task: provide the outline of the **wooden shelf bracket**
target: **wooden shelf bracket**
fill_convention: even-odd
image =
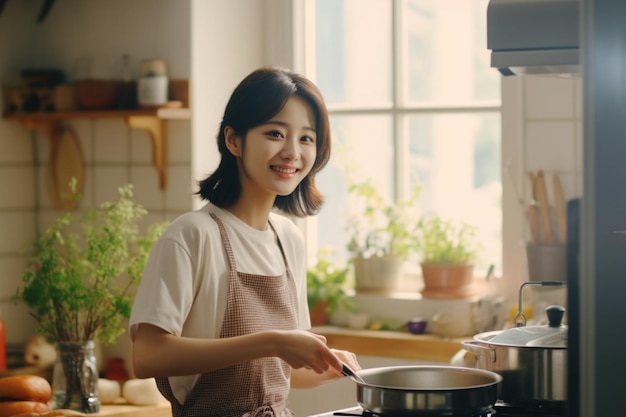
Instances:
[[[62,121],[60,120],[48,120],[26,119],[22,119],[21,121],[24,127],[29,130],[36,130],[40,131],[45,134],[51,141],[54,137],[54,132],[60,129]]]
[[[121,110],[91,111],[42,112],[24,113],[12,113],[2,115],[6,119],[20,121],[27,129],[42,131],[55,144],[56,133],[63,129],[63,121],[77,119],[102,119],[123,118],[130,128],[142,129],[148,132],[152,143],[152,162],[158,174],[160,190],[167,189],[167,162],[168,158],[167,149],[167,136],[166,121],[171,119],[184,120],[190,119],[191,113],[188,108],[160,108],[158,109]]]
[[[125,118],[129,127],[133,128],[146,130],[149,134],[152,142],[152,158],[153,164],[157,171],[159,176],[159,184],[161,191],[167,188],[167,137],[165,123],[163,119],[155,115],[132,115]]]

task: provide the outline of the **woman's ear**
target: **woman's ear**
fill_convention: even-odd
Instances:
[[[227,125],[224,129],[225,140],[225,144],[233,156],[238,157],[242,156],[242,142],[240,137],[236,135],[234,129]]]

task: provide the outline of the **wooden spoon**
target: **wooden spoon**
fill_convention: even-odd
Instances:
[[[535,244],[539,243],[540,239],[539,230],[539,226],[538,211],[537,206],[531,203],[528,208],[527,216],[529,224],[530,233],[531,239],[531,243]]]
[[[543,170],[539,170],[537,174],[536,181],[537,198],[538,200],[541,217],[542,233],[543,242],[548,243],[554,243],[555,239],[551,225],[550,213],[550,209]]]

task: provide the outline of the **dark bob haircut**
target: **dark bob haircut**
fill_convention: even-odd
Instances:
[[[224,132],[226,126],[230,126],[245,145],[246,135],[249,130],[266,122],[279,113],[290,97],[296,95],[304,99],[311,107],[315,116],[316,142],[316,157],[312,169],[291,194],[284,196],[277,196],[273,206],[292,215],[302,217],[315,214],[320,210],[324,200],[315,183],[315,175],[328,163],[331,148],[330,127],[327,109],[321,93],[314,83],[301,75],[277,67],[263,67],[249,74],[234,90],[226,107],[217,137],[218,149],[221,155],[221,160],[217,169],[208,177],[200,182],[197,194],[219,207],[226,208],[235,203],[240,198],[241,186],[236,159],[227,149]]]

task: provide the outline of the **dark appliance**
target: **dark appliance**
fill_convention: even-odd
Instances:
[[[569,410],[568,416],[572,417],[580,415],[580,409],[578,399],[580,398],[579,385],[579,367],[580,353],[579,349],[580,331],[579,279],[580,245],[580,215],[581,199],[568,200],[567,207],[567,231],[566,254],[566,268],[568,287],[568,380],[567,384],[568,388],[568,398],[571,399],[568,406]]]

